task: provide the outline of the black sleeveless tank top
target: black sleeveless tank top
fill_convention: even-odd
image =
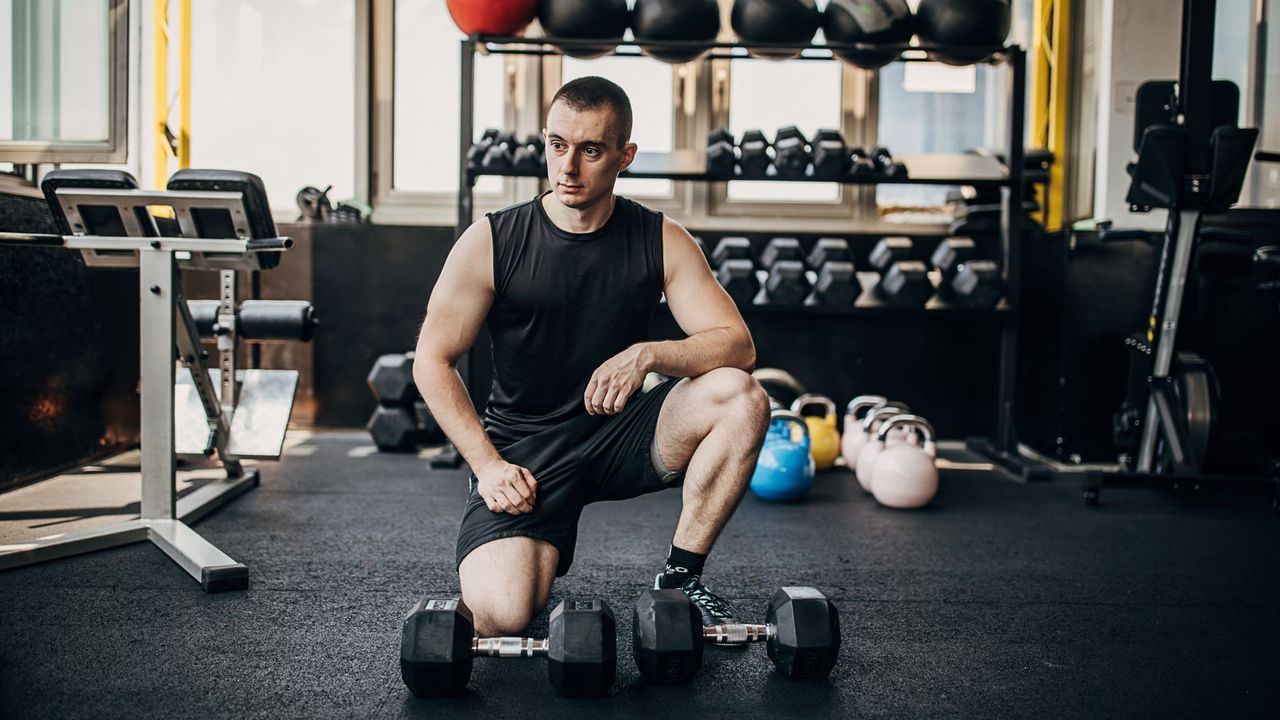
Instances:
[[[582,396],[593,372],[606,360],[635,343],[646,341],[664,284],[662,244],[662,214],[623,197],[617,197],[613,213],[605,225],[592,233],[571,233],[557,227],[546,214],[540,197],[487,215],[492,229],[495,297],[485,322],[492,341],[493,381],[483,423],[490,438],[498,448],[586,412]]]

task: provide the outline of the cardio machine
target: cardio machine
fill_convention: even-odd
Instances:
[[[1085,472],[1082,489],[1086,503],[1096,505],[1103,487],[1271,495],[1274,507],[1280,505],[1280,484],[1275,467],[1260,477],[1206,474],[1204,460],[1214,427],[1218,387],[1211,365],[1196,354],[1177,351],[1177,336],[1189,272],[1197,253],[1204,254],[1214,244],[1251,243],[1251,235],[1222,230],[1201,232],[1201,220],[1206,213],[1223,213],[1238,200],[1258,135],[1257,129],[1237,126],[1239,91],[1232,82],[1210,80],[1216,0],[1187,0],[1183,3],[1182,36],[1179,80],[1147,81],[1137,91],[1134,146],[1139,158],[1128,166],[1131,182],[1126,200],[1134,212],[1168,209],[1166,231],[1156,239],[1144,231],[1103,230],[1100,240],[1158,240],[1161,247],[1152,308],[1146,327],[1127,340],[1132,357],[1128,398],[1115,417],[1113,429],[1121,444],[1132,443],[1126,463],[1120,470]],[[1255,261],[1264,265],[1276,262],[1273,249],[1258,252]]]

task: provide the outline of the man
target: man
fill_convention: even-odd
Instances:
[[[633,161],[638,146],[629,142],[633,112],[624,90],[606,79],[588,76],[565,84],[552,100],[544,132],[550,190],[535,199],[488,215],[465,230],[452,249],[433,291],[416,349],[414,377],[431,412],[474,472],[456,549],[462,593],[481,636],[518,635],[548,600],[554,578],[566,574],[572,560],[581,508],[589,502],[624,499],[680,485],[683,504],[667,563],[655,581],[657,587],[680,588],[701,608],[705,625],[737,621],[727,603],[704,587],[700,577],[706,556],[746,490],[769,420],[768,396],[749,374],[755,363],[754,343],[736,307],[714,278],[696,242],[680,224],[612,192],[618,175]],[[482,323],[486,323],[493,343],[494,380],[482,427],[454,365],[472,344]],[[650,321],[664,291],[672,314],[688,337],[679,341],[647,343]],[[645,393],[637,394],[650,371],[673,378]]]

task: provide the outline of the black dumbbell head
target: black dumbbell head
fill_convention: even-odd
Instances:
[[[774,627],[774,635],[767,644],[768,655],[783,676],[793,680],[819,680],[828,677],[836,663],[841,642],[838,612],[835,606],[817,589],[804,587],[786,587],[777,591],[769,603],[766,613],[766,623]]]
[[[804,261],[803,248],[797,238],[772,238],[761,253],[760,262],[762,268],[768,269],[781,260],[791,260]]]
[[[711,254],[711,263],[713,267],[719,268],[726,260],[732,259],[753,260],[753,254],[751,244],[746,237],[724,237],[719,240]]]
[[[924,306],[932,296],[934,288],[928,277],[926,265],[919,261],[899,261],[890,266],[877,286],[877,290],[882,299],[896,305],[914,307]]]
[[[783,127],[778,130],[775,136],[775,147],[779,141],[786,139],[798,139],[801,144],[807,144],[807,139],[797,126],[793,125],[789,125]]]
[[[422,438],[418,422],[409,406],[389,406],[378,404],[366,425],[367,430],[378,449],[384,452],[410,452],[415,451]]]
[[[803,304],[810,290],[810,284],[805,272],[804,264],[798,260],[778,260],[770,269],[764,287],[759,291],[754,299],[754,304],[763,305],[799,306]]]
[[[899,261],[908,259],[913,251],[913,241],[906,237],[884,237],[878,242],[869,255],[869,263],[875,270],[883,275],[892,264]]]
[[[472,670],[474,626],[471,612],[461,600],[440,600],[422,599],[410,612],[403,623],[401,643],[401,672],[403,681],[416,697],[450,696],[460,694],[466,686]]]
[[[565,599],[550,614],[547,659],[550,682],[562,697],[600,697],[606,695],[616,678],[616,622],[613,612],[603,600],[596,599],[582,600]]]
[[[845,307],[852,305],[861,293],[853,262],[829,261],[822,265],[817,274],[817,280],[810,295],[805,301],[806,305],[840,306]]]
[[[963,306],[971,308],[988,309],[996,305],[1003,293],[1003,286],[998,265],[993,260],[975,260],[960,264],[950,285],[952,298]]]
[[[732,142],[718,141],[708,146],[706,154],[707,158],[707,173],[712,176],[719,177],[733,177],[736,163],[735,151]]]
[[[808,257],[809,267],[815,270],[820,270],[823,265],[829,261],[846,262],[852,262],[852,255],[847,240],[840,238],[820,238],[815,244]]]
[[[648,682],[663,684],[689,682],[701,667],[704,645],[700,612],[681,590],[649,590],[637,598],[633,608],[633,655],[640,673]]]
[[[368,384],[380,404],[393,405],[407,404],[418,398],[418,392],[412,376],[412,353],[408,354],[387,354],[379,357],[367,377]]]
[[[934,268],[940,271],[943,280],[948,283],[954,276],[959,265],[973,258],[976,251],[976,243],[969,237],[949,237],[941,241],[931,256],[931,263]]]
[[[831,129],[819,130],[812,143],[811,152],[815,178],[837,180],[848,172],[850,164],[850,156],[844,140],[838,131]]]
[[[733,134],[726,128],[721,127],[713,130],[709,133],[707,143],[709,147],[719,142],[726,142],[732,147],[735,143],[735,139]]]
[[[723,261],[719,266],[717,272],[717,280],[737,305],[747,305],[752,303],[760,288],[759,280],[757,276],[754,264],[749,260],[732,258]]]
[[[747,177],[764,177],[771,162],[769,152],[770,144],[762,131],[753,129],[744,132],[738,146],[739,152],[739,165],[743,175]]]

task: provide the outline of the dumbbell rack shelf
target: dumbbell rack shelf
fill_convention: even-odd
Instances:
[[[936,313],[990,318],[1001,324],[995,426],[991,438],[970,439],[969,447],[1022,479],[1028,476],[1026,462],[1019,457],[1014,423],[1014,403],[1017,355],[1017,313],[1019,305],[1021,262],[1020,242],[1024,220],[1022,212],[1026,178],[1024,134],[1026,93],[1026,51],[1018,45],[982,48],[967,47],[846,44],[804,44],[664,41],[646,41],[643,46],[658,49],[710,48],[699,60],[758,58],[751,51],[790,50],[799,52],[798,60],[833,62],[837,50],[894,51],[898,62],[929,62],[931,53],[964,53],[984,64],[1007,65],[1008,133],[1004,164],[992,157],[974,154],[924,154],[899,156],[909,173],[907,178],[846,177],[833,180],[809,177],[726,177],[707,173],[705,152],[680,148],[667,153],[638,153],[624,177],[706,182],[766,180],[789,182],[835,182],[848,185],[909,184],[966,186],[1000,190],[1002,208],[999,235],[1000,259],[1006,295],[994,309],[968,309],[945,304],[935,298],[923,307],[897,307],[881,302],[869,289],[875,282],[874,274],[858,273],[864,291],[851,307],[798,307],[742,306],[744,316],[786,314],[824,316]],[[468,165],[467,154],[474,137],[475,54],[562,55],[564,48],[609,48],[606,54],[622,57],[646,57],[639,43],[554,38],[474,36],[460,40],[459,185],[456,234],[460,235],[474,220],[474,184],[480,176],[542,177],[546,171],[486,170]],[[465,378],[472,377],[479,349],[473,348],[461,367]],[[467,383],[474,405],[482,407],[487,389]],[[462,460],[448,450],[439,464],[458,464]]]
[[[709,174],[706,170],[705,154],[694,150],[676,150],[668,153],[638,152],[630,168],[622,173],[621,177],[694,181],[708,181],[838,182],[842,184],[859,185],[893,184],[966,185],[981,188],[1002,187],[1010,182],[1009,174],[1000,162],[990,157],[968,154],[911,154],[894,157],[907,167],[910,174],[908,178],[894,179],[873,177],[851,178],[814,178],[810,167],[805,177],[789,177],[777,175],[771,166],[767,176],[728,176]],[[544,177],[545,170],[530,171],[512,168],[488,169],[472,166],[466,169],[471,180],[483,176]]]

